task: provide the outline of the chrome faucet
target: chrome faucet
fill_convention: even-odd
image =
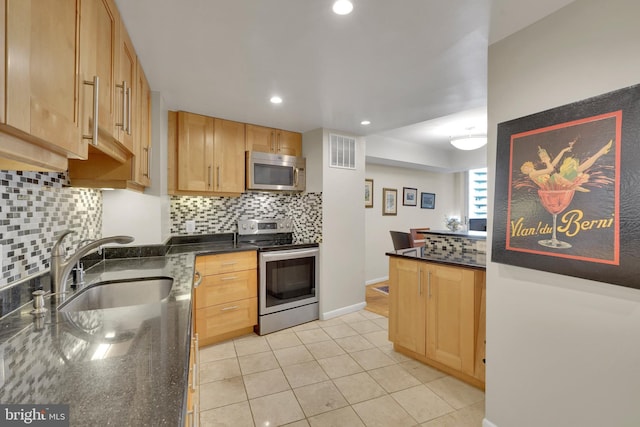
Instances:
[[[65,260],[66,252],[62,244],[65,237],[75,231],[69,230],[65,230],[58,238],[52,248],[50,265],[51,283],[51,290],[52,294],[60,294],[62,297],[66,291],[66,283],[69,275],[75,264],[84,256],[105,244],[112,243],[126,244],[134,241],[134,238],[130,236],[113,236],[91,241],[91,242],[83,246],[81,245],[69,258]]]

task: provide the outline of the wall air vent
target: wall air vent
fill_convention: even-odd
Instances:
[[[334,134],[329,134],[330,142],[329,146],[330,150],[329,157],[330,158],[329,165],[331,167],[338,168],[351,169],[356,170],[355,159],[355,138]]]

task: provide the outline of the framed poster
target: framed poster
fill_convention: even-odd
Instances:
[[[640,208],[640,167],[640,84],[599,96],[503,123],[498,124],[492,261],[636,288],[640,288],[640,252],[635,249],[640,235],[637,219]]]
[[[421,208],[426,209],[434,209],[435,207],[435,194],[433,193],[421,193]]]
[[[417,190],[418,189],[414,188],[403,187],[403,206],[417,206]]]
[[[372,208],[373,206],[373,179],[365,179],[365,208]]]
[[[397,215],[397,189],[383,188],[383,215]]]

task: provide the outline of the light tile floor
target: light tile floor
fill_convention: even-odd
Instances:
[[[363,310],[326,321],[315,321],[264,336],[250,335],[200,349],[200,426],[263,427],[287,426],[296,427],[352,426],[383,427],[420,426],[425,427],[480,427],[484,416],[484,392],[443,373],[395,352],[387,338],[388,318]]]

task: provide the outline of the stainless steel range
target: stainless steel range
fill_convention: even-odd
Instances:
[[[258,293],[259,317],[258,334],[263,335],[314,320],[319,318],[318,292],[319,278],[319,245],[315,243],[295,242],[293,238],[293,221],[289,219],[252,219],[238,221],[238,242],[253,244],[258,247],[259,286]]]

